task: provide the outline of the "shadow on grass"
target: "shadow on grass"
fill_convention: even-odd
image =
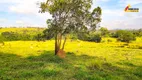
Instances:
[[[23,80],[27,79],[34,80],[140,80],[142,77],[142,67],[132,66],[136,68],[132,71],[128,69],[125,69],[118,67],[111,63],[106,62],[105,60],[101,58],[84,55],[76,56],[74,53],[68,52],[66,58],[64,59],[59,58],[59,57],[54,55],[54,51],[46,51],[42,54],[38,56],[30,56],[26,58],[23,58],[19,56],[12,54],[8,53],[4,53],[0,52],[0,80]]]

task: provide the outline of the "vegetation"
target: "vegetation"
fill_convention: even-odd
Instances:
[[[44,40],[45,38],[45,37],[41,35],[44,33],[42,33],[44,29],[45,28],[1,28],[0,31],[0,35],[1,41],[14,41],[21,40],[25,41],[38,40]]]
[[[131,32],[124,30],[118,30],[115,35],[118,39],[118,41],[126,42],[129,43],[131,41],[136,40],[135,35]]]
[[[48,19],[47,22],[48,26],[48,30],[46,31],[50,31],[47,33],[53,34],[55,37],[55,55],[56,55],[61,51],[63,52],[66,41],[66,35],[71,33],[72,32],[77,33],[79,31],[90,30],[94,30],[96,28],[96,24],[98,24],[101,20],[100,15],[101,17],[101,8],[99,7],[95,8],[92,12],[90,11],[92,4],[92,0],[47,0],[46,2],[42,2],[40,6],[41,10],[39,11],[42,13],[48,12],[52,15],[52,19]],[[63,43],[62,42],[61,43],[63,35],[65,39]],[[89,26],[90,28],[87,27]],[[61,46],[62,44],[62,48]]]
[[[104,27],[98,29],[101,19],[102,11],[100,7],[95,8],[91,12],[92,0],[46,0],[46,2],[40,2],[40,13],[48,12],[53,17],[47,20],[47,28],[0,28],[0,80],[142,80],[142,29],[136,30],[109,30]],[[66,48],[65,46],[66,43]]]
[[[142,55],[142,47],[141,50],[142,44],[142,38],[137,38],[137,40],[132,42],[127,45],[125,44],[127,43],[119,42],[115,42],[118,41],[114,38],[101,38],[103,39],[101,40],[106,42],[97,43],[93,42],[79,41],[80,40],[75,41],[67,40],[66,47],[65,46],[66,54],[66,58],[62,59],[57,56],[54,56],[54,40],[49,40],[45,42],[29,41],[8,41],[2,46],[0,46],[0,79],[3,80],[26,80],[24,79],[33,80],[70,80],[122,80],[141,80],[142,78]],[[108,40],[112,40],[112,42],[107,42]]]
[[[102,37],[100,33],[79,33],[78,35],[78,39],[85,41],[97,42],[101,42]]]
[[[107,28],[103,27],[101,27],[99,31],[101,32],[101,36],[105,36],[104,37],[109,35],[109,32]]]
[[[60,79],[65,80],[69,79],[78,80],[117,80],[141,80],[142,78],[142,73],[141,75],[142,69],[142,42],[142,38],[137,36],[136,40],[132,41],[128,44],[124,42],[118,42],[116,38],[101,36],[100,32],[96,31],[98,32],[91,32],[87,33],[87,32],[75,34],[73,32],[70,36],[66,37],[68,38],[65,49],[66,53],[66,58],[62,59],[57,56],[53,56],[54,50],[54,40],[42,41],[18,41],[21,39],[14,41],[2,41],[4,40],[1,35],[0,44],[0,79],[3,80],[20,80],[24,79],[37,80],[56,80]],[[39,30],[37,29],[39,28],[33,28],[34,32],[31,32],[31,28],[26,28],[27,34],[33,35],[37,36],[37,39],[42,39],[39,37],[46,37],[46,39],[50,39],[54,37],[52,36],[48,36],[46,35],[48,31],[44,31],[48,29],[41,29],[41,31],[39,32],[35,32]],[[22,34],[25,29],[23,28],[2,28],[0,33],[7,32],[13,32],[17,34]],[[77,39],[82,39],[81,36],[86,40],[82,41],[81,41]],[[115,34],[119,32],[119,30],[114,32]],[[102,41],[98,41],[96,40],[101,40]],[[111,31],[108,32],[111,33]],[[98,43],[95,42],[100,42]]]

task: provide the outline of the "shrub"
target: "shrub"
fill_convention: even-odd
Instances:
[[[107,42],[114,42],[110,39],[108,39]]]
[[[71,34],[70,37],[70,39],[75,40],[79,39],[78,38],[77,35],[73,34]]]
[[[18,36],[20,35],[15,32],[2,32],[1,35],[2,36],[7,40],[9,41],[18,40],[19,40],[19,37]]]
[[[78,35],[78,39],[86,41],[97,42],[101,42],[102,39],[101,34],[97,33],[79,33]]]
[[[35,38],[37,41],[45,41],[46,39],[43,34],[40,34],[40,33],[36,35]]]
[[[118,30],[115,35],[116,38],[117,36],[117,40],[122,42],[126,42],[129,43],[131,41],[137,40],[136,39],[135,35],[131,32],[124,30]]]
[[[84,32],[80,32],[80,34],[79,32],[77,36],[78,38],[79,39],[84,41],[88,41],[89,34]]]
[[[52,39],[54,36],[54,32],[53,34],[52,30],[48,29],[45,29],[43,32],[43,37],[47,39],[48,40]]]
[[[96,33],[92,34],[89,36],[89,41],[97,42],[101,42],[102,38],[100,34]]]
[[[103,27],[101,27],[99,31],[101,32],[101,36],[108,36],[109,34],[109,32],[107,28]]]

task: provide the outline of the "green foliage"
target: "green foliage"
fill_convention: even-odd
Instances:
[[[40,33],[36,35],[35,38],[37,41],[45,41],[46,39],[46,37],[42,34]]]
[[[92,5],[92,0],[46,0],[46,2],[42,2],[40,5],[40,9],[42,9],[38,12],[44,13],[47,12],[51,14],[52,15],[52,19],[48,19],[47,22],[48,26],[48,30],[47,30],[43,33],[50,38],[52,37],[52,34],[55,38],[55,55],[57,55],[57,54],[60,49],[64,50],[64,48],[66,41],[67,38],[66,35],[72,33],[77,33],[81,31],[88,31],[95,30],[96,26],[101,20],[101,8],[99,7],[96,8],[92,11],[90,10]],[[61,43],[63,35],[65,37],[64,40],[63,44]],[[48,35],[51,34],[51,36]],[[88,27],[89,25],[89,29]]]
[[[101,42],[102,37],[101,36],[99,33],[79,33],[78,35],[78,39],[86,41],[97,42]]]
[[[77,35],[73,34],[71,34],[70,39],[75,40],[79,39],[78,38]]]
[[[118,30],[115,35],[116,38],[117,36],[118,41],[127,42],[128,44],[131,40],[132,41],[136,40],[136,38],[134,34],[132,32],[124,30]]]
[[[53,34],[51,29],[45,29],[43,32],[43,37],[47,39],[48,40],[53,38],[54,36],[54,32]]]
[[[79,32],[77,35],[78,39],[85,41],[87,41],[88,40],[89,34],[85,32]]]
[[[2,32],[1,35],[2,39],[5,41],[11,41],[24,40],[34,40],[34,35],[30,34],[32,35],[28,34],[21,34],[17,32],[15,32],[9,31],[11,32],[7,31],[6,32]]]
[[[32,28],[34,29],[29,28],[23,29],[25,28],[2,28],[0,31],[1,35],[0,33],[0,41],[16,41],[21,40],[26,41],[30,40],[28,41],[35,40],[39,40],[37,41],[44,40],[45,40],[45,37],[42,33],[43,30],[38,28]]]
[[[104,27],[101,27],[99,31],[101,32],[101,36],[107,36],[109,33],[108,29]]]
[[[47,31],[45,33],[47,32],[47,36],[48,34],[52,34],[51,37],[56,35],[60,33],[62,35],[67,34],[72,32],[76,32],[75,33],[82,30],[86,30],[88,29],[87,26],[91,27],[90,28],[90,30],[94,30],[96,28],[96,24],[97,24],[101,21],[100,16],[101,18],[101,8],[99,7],[95,8],[92,12],[90,11],[92,3],[92,0],[86,0],[88,1],[84,0],[47,0],[46,2],[42,2],[40,5],[40,9],[41,9],[40,11],[41,13],[48,12],[52,15],[52,19],[49,19],[47,20],[48,28],[49,31]]]
[[[142,29],[137,29],[139,30],[130,30],[135,36],[140,37],[142,36]]]
[[[102,37],[101,36],[99,33],[94,33],[90,35],[89,36],[89,41],[97,42],[101,42]]]
[[[11,40],[9,41],[15,40],[19,40],[18,36],[20,35],[15,32],[2,32],[1,35],[2,36],[7,40]]]

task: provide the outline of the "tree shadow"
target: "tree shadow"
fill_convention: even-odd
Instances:
[[[111,63],[108,63],[105,59],[93,56],[83,55],[76,56],[73,52],[68,52],[66,58],[62,59],[57,56],[54,55],[54,51],[44,51],[43,54],[42,54],[38,56],[31,56],[24,58],[20,56],[13,54],[8,53],[4,53],[0,52],[0,80],[16,80],[14,79],[21,80],[29,79],[38,80],[60,80],[58,79],[65,80],[88,80],[122,80],[137,80],[142,78],[142,74],[141,71],[142,71],[141,67],[134,66],[132,66],[136,68],[132,71],[128,69],[124,69],[117,66]]]

